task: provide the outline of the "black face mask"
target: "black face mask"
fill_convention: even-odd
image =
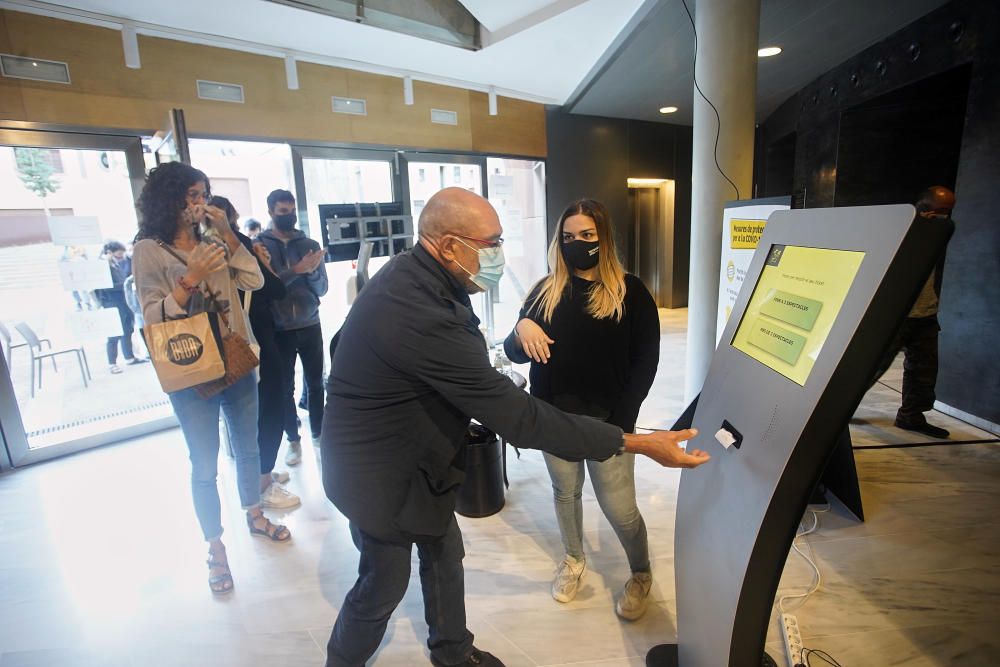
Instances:
[[[596,266],[599,261],[599,241],[594,241],[590,242],[581,240],[576,240],[571,242],[562,244],[561,248],[564,260],[572,269],[581,270],[587,270]]]
[[[279,230],[286,232],[293,230],[297,221],[296,212],[278,215],[273,215],[272,218],[275,225]]]

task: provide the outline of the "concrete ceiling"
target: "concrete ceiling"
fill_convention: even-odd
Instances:
[[[553,104],[566,104],[573,113],[691,124],[693,32],[680,0],[460,0],[482,24],[484,49],[471,51],[263,0],[172,0],[166,3],[129,0],[64,0],[56,4],[39,0],[0,0],[0,8],[37,13],[116,28],[128,20],[144,34],[283,57],[289,53],[302,60],[480,90],[495,86],[499,95]],[[762,120],[797,90],[841,62],[946,2],[942,0],[762,0],[760,44],[782,46],[783,54],[758,62],[757,116]],[[680,107],[676,114],[660,115],[657,108],[668,105]],[[697,0],[687,0],[693,13]]]
[[[784,51],[778,56],[761,59],[758,65],[757,118],[764,119],[795,92],[828,70],[943,4],[945,0],[762,0],[759,46],[780,46]],[[584,81],[568,102],[573,113],[658,121],[689,125],[692,121],[693,89],[692,83],[694,39],[691,25],[680,0],[661,0],[618,50],[606,55],[605,62]],[[678,113],[659,115],[658,108],[669,105],[678,106]],[[695,0],[687,0],[691,11],[695,11]]]

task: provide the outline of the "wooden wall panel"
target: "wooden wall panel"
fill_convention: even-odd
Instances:
[[[169,108],[184,108],[189,133],[270,139],[367,144],[442,150],[478,151],[543,157],[546,149],[544,108],[537,104],[501,98],[501,116],[488,117],[485,94],[419,81],[414,83],[415,105],[403,105],[403,79],[308,63],[299,63],[300,90],[287,90],[282,59],[139,35],[142,69],[125,68],[119,31],[5,10],[0,12],[0,49],[6,53],[69,62],[71,86],[0,78],[0,118],[14,120],[152,131],[163,125]],[[197,98],[196,79],[241,84],[244,88],[245,104],[206,101]],[[366,98],[368,115],[363,117],[332,113],[331,96]],[[459,120],[457,127],[430,123],[431,107],[457,111]]]
[[[505,153],[532,156],[545,156],[547,150],[545,128],[546,119],[544,105],[503,97],[498,98],[498,116],[490,116],[488,112],[488,94],[470,91],[469,96],[472,119],[473,151],[490,153]]]

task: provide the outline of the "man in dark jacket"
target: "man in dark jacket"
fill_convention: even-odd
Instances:
[[[567,414],[529,396],[493,369],[468,296],[498,282],[503,266],[501,227],[495,211],[484,198],[459,188],[448,188],[430,198],[419,219],[420,242],[414,250],[395,257],[361,291],[339,335],[328,383],[328,401],[322,437],[323,477],[326,494],[349,520],[353,539],[360,551],[359,579],[346,598],[328,644],[327,667],[361,667],[378,647],[392,613],[406,592],[413,544],[417,544],[432,664],[439,666],[503,665],[497,658],[474,647],[472,634],[466,629],[462,537],[454,516],[456,487],[463,481],[465,433],[471,417],[522,447],[544,449],[569,460],[604,459],[625,451],[642,453],[670,467],[695,467],[709,459],[703,451],[684,452],[677,444],[694,436],[694,431],[624,434],[621,428],[590,418]]]
[[[287,292],[285,298],[273,300],[271,306],[274,317],[277,344],[281,353],[285,379],[285,394],[281,399],[285,405],[286,418],[285,429],[290,441],[285,464],[296,465],[301,461],[301,448],[294,403],[295,359],[301,359],[307,396],[311,434],[314,442],[318,442],[322,423],[324,396],[323,386],[324,348],[319,313],[320,298],[327,293],[328,280],[324,262],[324,252],[317,243],[295,228],[297,223],[295,199],[288,190],[274,190],[267,198],[268,210],[271,216],[271,226],[257,237],[270,253],[272,268],[285,284]]]

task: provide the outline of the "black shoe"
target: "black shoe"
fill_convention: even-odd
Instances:
[[[917,432],[938,439],[947,439],[951,433],[948,430],[932,425],[925,420],[911,422],[900,420],[898,417],[895,421],[895,426],[901,429]]]
[[[447,664],[439,661],[432,654],[431,663],[436,667],[505,667],[504,663],[490,653],[481,651],[473,647],[472,653],[463,661],[459,663]]]
[[[297,404],[297,407],[302,410],[308,410],[308,404],[305,396],[303,394]]]
[[[148,359],[136,357],[128,360],[126,360],[126,364],[130,365],[134,365],[148,363]]]

